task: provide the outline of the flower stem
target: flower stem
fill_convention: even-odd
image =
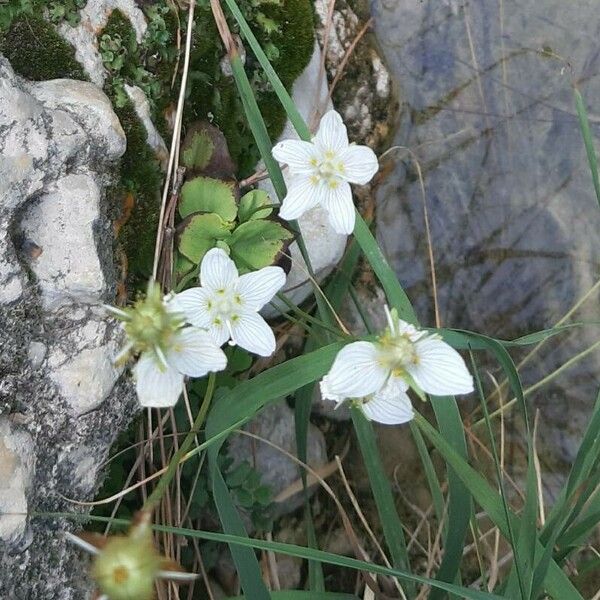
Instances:
[[[205,421],[212,399],[215,388],[216,377],[215,373],[210,373],[208,379],[208,383],[205,395],[199,411],[191,429],[170,462],[168,468],[142,507],[142,512],[150,513],[156,507],[174,476],[182,459],[188,452],[195,438]]]

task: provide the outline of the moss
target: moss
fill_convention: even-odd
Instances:
[[[84,80],[88,79],[82,67],[75,58],[75,49],[57,33],[53,25],[36,16],[21,16],[14,19],[5,36],[0,41],[0,50],[10,62],[15,71],[20,75],[28,79],[38,81],[62,78],[66,78]]]
[[[196,14],[193,52],[191,57],[189,107],[186,117],[186,124],[205,119],[212,120],[225,134],[232,157],[237,164],[240,176],[245,176],[254,168],[259,156],[233,80],[221,73],[220,62],[225,53],[210,9],[199,7]],[[314,48],[314,18],[311,0],[281,0],[280,4],[273,2],[257,2],[245,6],[245,16],[262,47],[271,50],[274,56],[272,63],[286,87],[290,90],[293,83],[309,62]],[[246,71],[255,91],[260,109],[272,139],[276,139],[282,133],[286,118],[285,111],[262,73],[262,68],[249,51],[246,60]],[[233,19],[228,19],[232,32],[238,31]],[[274,30],[267,23],[273,23],[277,26]]]
[[[119,238],[128,260],[129,281],[132,287],[137,287],[145,282],[151,274],[154,250],[155,236],[158,225],[160,205],[160,191],[162,180],[162,174],[154,153],[147,143],[147,134],[130,101],[125,106],[115,109],[127,138],[127,150],[122,158],[120,172],[122,185],[116,192],[116,201],[120,203],[129,191],[134,197],[134,206],[130,216],[122,228]]]

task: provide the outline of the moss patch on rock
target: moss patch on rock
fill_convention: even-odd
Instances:
[[[61,78],[84,80],[88,79],[82,67],[75,58],[75,49],[59,35],[52,24],[37,16],[29,15],[21,15],[13,19],[4,36],[0,38],[0,51],[10,62],[15,71],[20,75],[30,80],[39,81]]]

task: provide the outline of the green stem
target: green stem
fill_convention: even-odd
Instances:
[[[142,512],[151,512],[156,507],[174,476],[180,463],[189,450],[193,443],[196,436],[204,423],[214,393],[216,377],[215,373],[209,373],[207,389],[201,406],[192,428],[186,436],[178,450],[173,457],[170,462],[167,470],[161,478],[153,491],[147,499],[142,508]]]

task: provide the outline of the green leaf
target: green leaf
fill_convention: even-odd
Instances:
[[[193,213],[201,212],[208,213],[217,213],[224,221],[233,221],[237,214],[234,183],[222,181],[207,177],[197,177],[183,184],[181,191],[181,198],[179,204],[179,212],[182,219]]]
[[[182,162],[186,168],[194,170],[200,170],[205,168],[211,160],[214,150],[214,144],[205,131],[195,131],[189,140],[186,138],[181,152]]]
[[[231,248],[232,257],[238,266],[244,266],[248,269],[257,269],[274,264],[279,254],[285,247],[285,241],[292,239],[293,234],[280,224],[274,221],[264,220],[253,220],[243,223],[235,229],[228,242]]]
[[[209,214],[197,214],[193,215],[184,223],[183,228],[178,240],[178,248],[183,255],[195,264],[199,264],[207,251],[215,246],[218,240],[227,241],[231,234],[229,226],[218,214],[211,213]]]
[[[598,203],[600,204],[600,179],[598,171],[598,163],[587,113],[582,95],[577,88],[574,88],[575,101],[577,113],[591,173],[595,192]]]
[[[270,207],[272,203],[270,198],[266,192],[260,189],[256,189],[249,192],[240,199],[238,210],[238,220],[241,223],[251,220],[264,219],[272,213],[272,208]],[[264,206],[268,206],[269,208],[260,209]]]
[[[393,567],[409,572],[411,571],[402,524],[399,518],[392,493],[389,480],[383,469],[372,425],[367,419],[361,409],[353,405],[351,409],[353,423],[377,508],[385,538],[392,558]],[[408,598],[413,598],[415,594],[414,584],[406,583],[406,594]]]

